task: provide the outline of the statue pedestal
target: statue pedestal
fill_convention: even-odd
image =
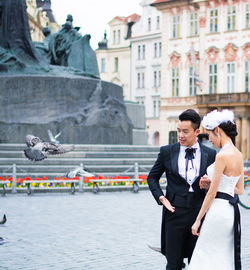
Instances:
[[[48,135],[47,130],[49,129],[55,134],[62,132],[59,138],[60,143],[81,144],[132,144],[132,124],[127,114],[122,95],[122,89],[120,86],[107,82],[87,77],[71,76],[25,75],[8,75],[1,76],[0,93],[0,143],[23,143],[25,138],[26,134],[33,134],[44,140],[48,140]]]

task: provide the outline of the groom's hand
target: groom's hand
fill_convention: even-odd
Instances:
[[[207,177],[209,176],[205,175],[204,176],[200,178],[200,180],[199,185],[201,189],[205,189],[208,190],[210,186],[211,182],[211,180]]]
[[[173,212],[171,213],[175,212],[175,206],[174,208],[168,200],[167,200],[165,196],[161,196],[160,195],[159,200],[163,205],[165,207],[171,212]]]

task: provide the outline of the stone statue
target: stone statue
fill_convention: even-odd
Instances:
[[[72,15],[68,15],[65,23],[60,31],[54,34],[50,34],[50,29],[47,27],[42,30],[45,36],[44,42],[32,42],[29,29],[26,0],[0,0],[0,73],[7,73],[44,74],[44,73],[53,75],[66,74],[71,74],[79,76],[87,76],[100,79],[96,56],[89,44],[90,35],[85,35],[83,38],[78,31],[79,27],[74,28],[72,24],[73,20]]]
[[[62,29],[58,32],[54,34],[50,37],[49,44],[49,50],[51,58],[51,64],[54,65],[65,66],[69,66],[81,70],[88,76],[99,78],[99,73],[98,66],[95,53],[90,46],[89,41],[92,36],[88,35],[82,36],[78,31],[80,27],[73,27],[73,17],[69,14],[67,17],[65,24],[62,25]]]
[[[49,27],[44,27],[42,31],[45,38],[43,41],[44,42],[33,42],[37,50],[39,50],[40,54],[46,59],[46,62],[49,66],[50,62],[50,57],[51,59],[49,48],[49,43],[51,35],[51,32]]]
[[[0,46],[8,52],[11,51],[11,53],[19,62],[31,64],[37,64],[42,62],[41,57],[33,44],[31,40],[29,29],[27,12],[26,11],[27,6],[25,0],[9,0],[7,1],[1,1],[0,4],[1,7],[0,12]]]

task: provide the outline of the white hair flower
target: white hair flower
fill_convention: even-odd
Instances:
[[[234,123],[234,113],[231,111],[227,109],[225,109],[220,112],[218,110],[214,110],[203,117],[202,125],[205,129],[209,130],[213,130],[214,128],[218,126],[222,123],[230,121],[233,123]]]

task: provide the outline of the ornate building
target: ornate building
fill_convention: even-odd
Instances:
[[[167,144],[176,141],[176,124],[178,120],[178,116],[183,110],[191,107],[196,108],[202,116],[214,108],[220,109],[229,108],[235,112],[239,135],[237,137],[236,145],[242,152],[245,159],[250,159],[250,44],[249,40],[250,34],[250,2],[245,0],[216,1],[192,0],[188,1],[180,0],[156,0],[151,5],[161,11],[162,23],[162,73],[160,119],[160,144]]]
[[[50,28],[51,32],[55,32],[59,30],[61,28],[60,27],[56,22],[53,15],[51,8],[51,0],[26,0],[28,17],[29,18],[30,32],[32,40],[41,42],[44,38],[43,31],[42,33],[43,28],[47,26]]]

